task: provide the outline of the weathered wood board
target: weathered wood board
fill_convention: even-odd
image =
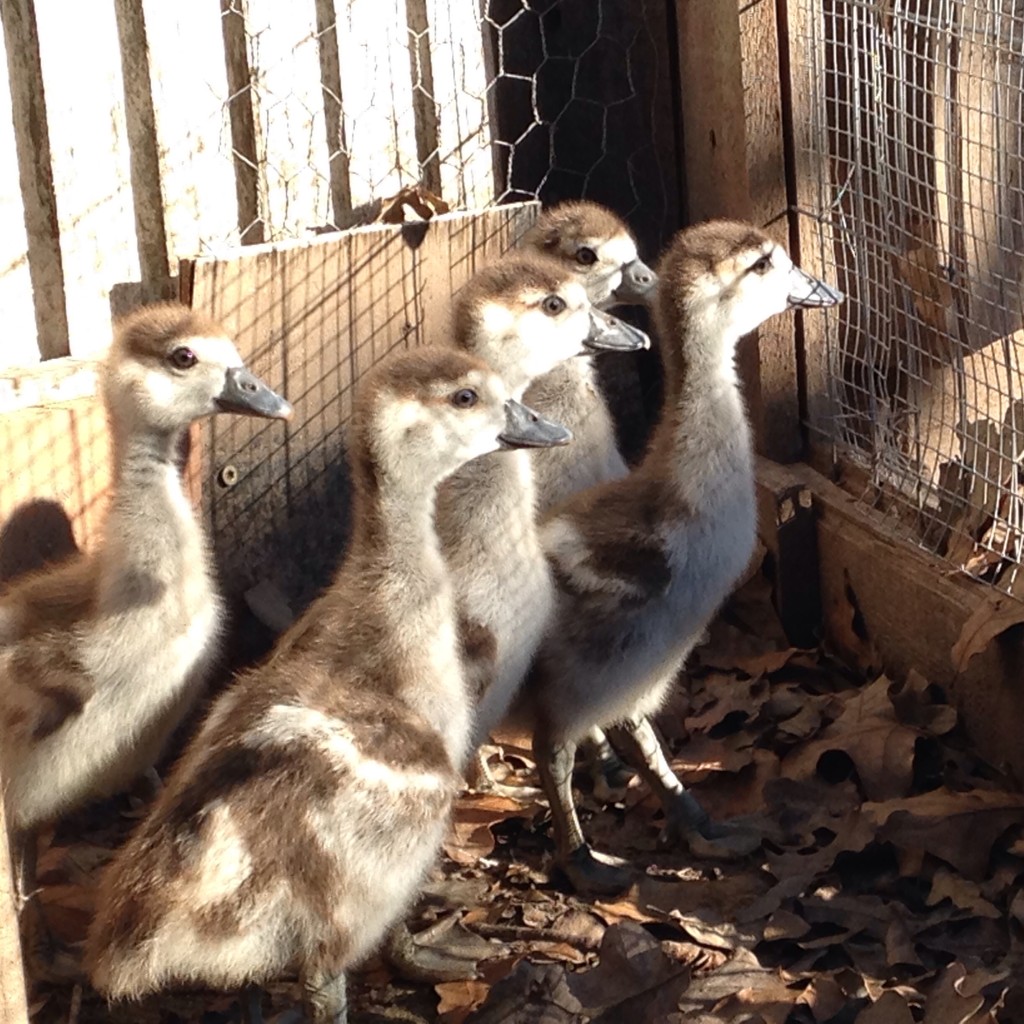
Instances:
[[[0,374],[0,578],[15,576],[19,570],[64,553],[68,546],[67,519],[78,547],[87,547],[94,542],[103,517],[110,480],[110,445],[104,410],[96,392],[96,366],[92,361],[56,359],[24,371],[10,371]]]
[[[377,225],[319,237],[313,241],[247,247],[226,258],[198,258],[182,278],[191,281],[191,305],[225,323],[250,366],[292,401],[297,413],[289,425],[222,416],[205,426],[200,469],[204,511],[228,589],[237,594],[267,580],[296,605],[303,605],[331,577],[347,538],[347,490],[342,431],[351,411],[354,385],[371,366],[392,351],[446,341],[451,297],[476,269],[507,250],[536,217],[537,203],[503,206],[483,212],[445,215],[420,225]]]

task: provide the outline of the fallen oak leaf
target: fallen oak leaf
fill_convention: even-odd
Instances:
[[[469,1014],[484,1002],[491,988],[490,983],[477,979],[437,983],[434,988],[439,998],[437,1009],[438,1020],[446,1024],[461,1024]]]
[[[878,841],[891,843],[898,848],[926,850],[951,865],[967,878],[978,881],[984,877],[993,844],[1002,833],[1019,822],[1024,805],[1024,795],[993,790],[975,790],[956,792],[942,788],[920,795],[898,800],[863,803],[860,813],[863,820],[875,826]]]
[[[455,862],[462,865],[473,864],[493,851],[496,840],[491,830],[493,826],[511,818],[530,818],[540,806],[533,801],[525,803],[507,797],[484,793],[466,793],[461,796],[456,803],[449,833],[443,844],[444,852]]]
[[[984,599],[965,622],[958,638],[951,650],[951,659],[956,673],[962,673],[971,659],[986,649],[997,636],[1014,626],[1024,623],[1024,603],[1007,595]]]
[[[884,991],[875,1002],[861,1011],[856,1018],[855,1024],[914,1024],[914,1016],[905,997],[893,991]]]
[[[939,867],[933,876],[931,890],[926,901],[927,906],[935,906],[948,898],[956,907],[977,916],[998,918],[1003,915],[993,904],[983,897],[979,885],[946,868]]]

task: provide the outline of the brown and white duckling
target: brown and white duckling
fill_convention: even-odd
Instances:
[[[287,420],[292,407],[247,370],[223,327],[185,307],[168,303],[141,309],[121,322],[99,377],[112,433],[114,472],[110,504],[97,549],[22,579],[0,597],[0,764],[7,818],[23,861],[23,888],[31,890],[34,865],[33,830],[70,810],[126,786],[158,758],[169,736],[198,696],[218,649],[223,615],[205,535],[182,485],[179,450],[190,423],[226,411]]]
[[[626,476],[629,468],[618,446],[613,416],[600,389],[594,359],[588,358],[560,364],[531,385],[524,400],[543,414],[567,425],[574,433],[575,443],[567,448],[537,452],[532,456],[540,516],[582,489]],[[626,223],[608,208],[588,200],[559,204],[544,211],[519,244],[525,249],[545,253],[571,269],[597,307],[605,309],[622,304],[651,304],[657,291],[657,275],[639,257],[635,238]],[[597,794],[601,799],[610,799],[627,785],[633,776],[614,751],[601,729],[596,726],[580,744]]]
[[[554,427],[513,402],[501,380],[480,360],[452,350],[422,349],[387,361],[368,373],[360,386],[349,434],[354,487],[353,534],[347,556],[333,583],[296,624],[287,651],[238,678],[219,699],[168,780],[151,813],[108,867],[87,945],[86,962],[97,990],[111,998],[137,998],[178,983],[228,989],[261,984],[293,969],[300,974],[315,1021],[345,1020],[345,970],[370,952],[413,900],[440,846],[469,740],[471,711],[464,684],[453,590],[434,527],[435,491],[442,478],[469,460],[501,448],[544,443]]]
[[[537,533],[532,451],[508,451],[466,465],[445,482],[438,495],[437,527],[457,597],[466,643],[467,673],[472,694],[476,695],[474,741],[479,744],[503,718],[532,661],[554,607],[554,583]],[[533,253],[513,253],[478,273],[460,292],[454,308],[454,346],[482,358],[504,380],[514,398],[520,398],[531,382],[565,361],[582,361],[592,351],[637,349],[647,343],[645,334],[593,308],[575,274],[558,261]],[[568,443],[573,435],[564,430],[552,442]]]
[[[533,459],[539,514],[543,514],[576,492],[599,483],[625,476],[629,469],[618,448],[612,415],[598,386],[596,368],[591,357],[558,365],[531,385],[524,400],[532,407],[573,430],[575,442],[570,448],[537,453]],[[656,293],[657,275],[638,258],[636,241],[627,225],[613,212],[595,202],[581,201],[564,203],[545,210],[520,242],[521,248],[547,254],[572,271],[596,307],[606,309],[621,304],[647,304]]]
[[[542,526],[542,539],[559,587],[557,611],[524,691],[523,707],[534,724],[537,763],[553,812],[558,864],[578,888],[615,892],[630,882],[628,873],[597,860],[583,837],[573,804],[571,774],[576,742],[594,725],[605,727],[618,748],[638,768],[664,804],[669,838],[718,835],[705,813],[673,773],[648,717],[657,711],[690,650],[749,563],[754,548],[756,515],[750,429],[733,358],[737,340],[769,317],[790,307],[828,307],[841,300],[840,294],[794,267],[787,254],[759,229],[744,223],[715,221],[680,231],[659,264],[658,327],[662,345],[673,351],[665,366],[678,377],[667,389],[673,394],[644,460],[628,477],[583,491],[552,512]]]

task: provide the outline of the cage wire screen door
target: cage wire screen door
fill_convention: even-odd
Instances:
[[[1024,5],[1017,0],[795,0],[793,66],[795,86],[809,98],[795,131],[804,178],[799,215],[819,257],[850,297],[823,336],[828,403],[811,411],[812,436],[869,473],[864,497],[891,513],[918,542],[973,574],[1017,594],[1024,590],[1020,567],[1024,537],[1024,401],[1022,298],[1024,230],[1021,190]]]

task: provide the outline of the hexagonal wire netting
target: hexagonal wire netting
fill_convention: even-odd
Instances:
[[[379,213],[379,202],[414,184],[456,209],[475,209],[513,199],[594,197],[608,202],[647,232],[663,230],[671,215],[655,127],[656,79],[667,74],[658,18],[663,19],[663,0],[625,4],[618,0],[318,0],[285,6],[265,0],[223,0],[221,19],[227,62],[226,84],[219,70],[207,80],[208,96],[222,95],[216,151],[227,170],[235,170],[238,220],[225,231],[223,202],[218,207],[221,220],[199,230],[198,251],[215,249],[230,241],[276,240],[366,222]]]
[[[797,126],[797,162],[803,167],[805,238],[814,238],[827,276],[838,279],[850,299],[824,326],[831,409],[814,417],[811,430],[842,457],[867,471],[865,499],[884,509],[919,543],[972,574],[1016,593],[1024,588],[1020,567],[1024,542],[1024,195],[1021,190],[1024,149],[1024,14],[1011,0],[799,0],[791,9],[795,93],[806,98],[807,124]]]

